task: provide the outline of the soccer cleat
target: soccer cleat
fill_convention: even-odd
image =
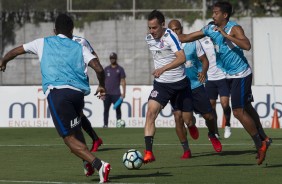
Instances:
[[[188,151],[184,151],[183,156],[182,154],[181,159],[188,159],[192,157],[191,150],[186,150]]]
[[[195,126],[197,125],[193,125],[189,127],[188,128],[189,132],[191,137],[195,140],[198,139],[199,135],[199,132],[197,127]]]
[[[266,143],[268,148],[271,144],[272,142],[272,139],[268,137],[267,136],[264,140]]]
[[[225,126],[224,133],[224,138],[229,138],[231,135],[231,127],[229,126]]]
[[[144,164],[155,161],[155,158],[152,151],[149,151],[145,150],[144,154],[145,152],[145,155],[143,161],[143,163],[146,163]]]
[[[83,161],[84,172],[85,176],[88,176],[86,177],[91,176],[94,174],[94,170],[91,164],[86,161]]]
[[[268,148],[266,141],[262,141],[262,145],[260,149],[259,148],[258,153],[257,164],[260,165],[261,165],[265,159],[266,155],[266,152]]]
[[[97,139],[99,140],[93,141],[92,149],[91,147],[90,152],[96,152],[98,149],[103,143],[103,142],[101,138]]]
[[[211,142],[215,151],[217,152],[221,152],[222,150],[222,146],[220,141],[214,136],[209,136],[209,139]]]
[[[105,183],[109,181],[109,178],[108,178],[111,168],[110,164],[103,161],[101,161],[102,163],[102,165],[100,169],[99,170],[100,183]]]

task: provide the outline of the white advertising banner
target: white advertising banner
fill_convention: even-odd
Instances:
[[[48,104],[40,86],[2,86],[0,92],[0,127],[54,127],[50,113],[48,109]],[[122,118],[126,123],[126,127],[144,127],[145,123],[145,118],[147,107],[147,100],[153,86],[129,86],[127,88],[127,93],[122,105]],[[276,108],[278,112],[278,118],[281,118],[282,108],[282,97],[279,95],[276,98],[276,103],[274,100],[272,87],[258,86],[252,86],[255,102],[254,100],[253,105],[258,112],[260,116],[263,127],[267,128],[271,127],[274,110]],[[85,97],[85,107],[84,112],[91,122],[93,127],[103,127],[103,101],[99,100],[94,94],[97,86],[92,86],[92,90],[91,94]],[[170,105],[167,105],[162,111],[155,122],[157,127],[175,127],[174,119],[172,115]],[[109,127],[116,127],[115,111],[111,106],[110,110],[109,121]],[[217,105],[218,119],[218,126],[221,127],[222,115],[222,110],[220,104]],[[196,114],[197,124],[198,127],[205,127],[205,122],[203,118]],[[243,127],[238,120],[232,116],[231,119],[231,127]],[[275,87],[275,94],[281,94],[282,94],[282,87]]]

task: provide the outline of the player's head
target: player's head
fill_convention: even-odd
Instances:
[[[111,64],[114,65],[117,63],[117,54],[114,52],[112,52],[109,57]]]
[[[161,12],[157,10],[153,10],[148,16],[148,25],[149,33],[156,39],[161,38],[164,33],[165,20],[164,16]]]
[[[72,37],[72,34],[74,26],[73,19],[72,21],[71,17],[65,14],[59,14],[56,19],[55,22],[55,27],[54,31],[56,35],[59,34],[64,34],[65,36]]]
[[[175,20],[171,20],[168,25],[168,29],[169,28],[178,35],[182,34],[183,29],[181,24],[179,20],[173,19]]]
[[[232,13],[232,5],[228,2],[218,2],[213,5],[213,12],[212,17],[214,21],[214,22],[216,25],[220,25],[223,21],[226,22],[224,21],[229,21],[229,19]]]

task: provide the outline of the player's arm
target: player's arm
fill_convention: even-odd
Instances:
[[[200,31],[198,31],[188,34],[184,34],[178,35],[178,37],[180,41],[181,42],[183,43],[190,42],[200,39],[206,36],[204,34],[201,29]]]
[[[170,63],[158,69],[154,70],[153,74],[154,76],[154,77],[158,78],[161,74],[168,70],[174,69],[175,68],[181,65],[185,62],[185,55],[183,50],[178,50],[180,51],[175,52],[176,58]]]
[[[251,49],[251,45],[249,40],[245,35],[244,31],[241,26],[234,26],[231,31],[230,34],[228,34],[223,30],[221,28],[217,28],[218,31],[226,38],[234,43],[242,49],[246,50],[250,50]]]
[[[103,95],[104,97],[106,93],[105,86],[105,74],[104,70],[102,66],[98,60],[97,58],[93,58],[88,64],[88,66],[89,66],[95,71],[97,78],[99,82],[99,84],[95,94],[93,95],[98,95],[99,98],[103,97]]]
[[[0,71],[3,71],[4,72],[6,68],[7,63],[11,60],[18,56],[19,55],[25,54],[26,52],[23,47],[22,45],[20,46],[15,48],[9,51],[0,61]]]
[[[123,93],[122,94],[122,98],[125,98],[126,92],[126,82],[125,78],[121,78],[121,82],[120,80],[121,84]]]
[[[202,72],[199,72],[198,74],[198,78],[201,83],[204,83],[206,80],[207,73],[209,66],[209,62],[206,56],[206,54],[203,54],[203,55],[199,57],[199,59],[202,63]]]

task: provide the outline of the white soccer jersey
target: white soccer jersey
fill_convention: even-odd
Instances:
[[[171,30],[167,28],[163,36],[159,39],[154,39],[152,35],[148,34],[146,38],[146,41],[153,56],[155,70],[156,69],[160,68],[172,62],[176,57],[175,52],[180,51],[182,48],[181,44],[178,39],[177,35]],[[184,71],[184,64],[177,67],[168,71],[165,71],[160,77],[155,79],[157,81],[163,83],[170,83],[179,81],[185,78],[186,77]]]
[[[83,46],[87,47],[90,51],[92,54],[94,51],[94,50],[88,41],[84,38],[76,36],[73,35],[72,41],[73,40],[79,43]]]
[[[218,80],[226,78],[226,74],[220,69],[217,67],[216,60],[216,55],[215,51],[214,46],[210,38],[209,37],[205,37],[199,40],[206,55],[209,61],[209,68],[207,72],[208,78],[208,80]]]

